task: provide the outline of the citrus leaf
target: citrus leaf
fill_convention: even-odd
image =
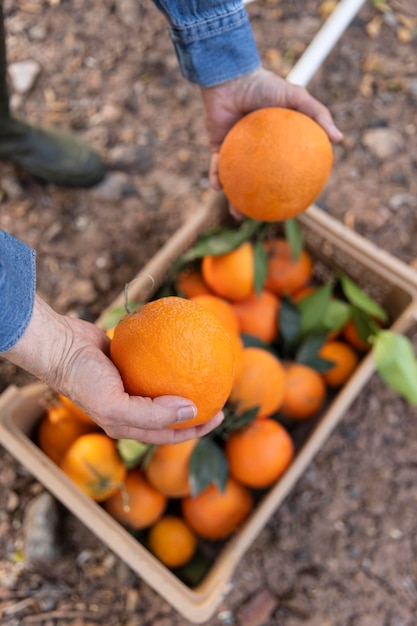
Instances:
[[[221,424],[212,432],[213,435],[224,440],[228,438],[233,431],[240,430],[251,423],[256,417],[259,410],[258,405],[239,414],[234,407],[228,406],[228,412],[225,411],[225,418]]]
[[[370,337],[376,336],[381,329],[371,316],[354,305],[351,305],[351,318],[355,326],[359,336],[362,341],[368,342]]]
[[[301,316],[300,331],[301,335],[306,335],[312,332],[320,331],[325,328],[324,321],[328,312],[332,294],[333,287],[329,282],[317,289],[311,294],[305,297],[297,303],[297,307],[300,312]]]
[[[223,451],[218,444],[213,441],[211,437],[202,437],[197,443],[193,450],[190,460],[189,471],[190,473],[189,478],[191,489],[191,495],[194,497],[210,485],[214,484],[220,491],[224,491],[228,475],[228,466],[226,458]]]
[[[369,296],[353,281],[343,273],[339,273],[339,276],[343,292],[349,302],[360,310],[372,316],[385,323],[388,321],[388,314],[378,303]]]
[[[105,330],[108,330],[114,328],[123,316],[127,315],[127,311],[124,305],[119,305],[121,306],[114,307],[107,311],[103,317],[102,324]],[[128,304],[128,309],[132,311],[136,310],[141,303],[130,301]]]
[[[385,330],[381,330],[377,335],[373,341],[372,353],[376,368],[382,378],[388,386],[412,404],[417,405],[417,363],[412,345],[407,337],[393,331]]]
[[[297,261],[300,257],[303,248],[303,237],[301,228],[298,222],[294,219],[287,219],[284,223],[284,229],[285,237],[289,244],[291,249],[293,259]]]
[[[232,251],[251,238],[254,233],[258,230],[262,222],[250,219],[246,219],[241,224],[239,228],[218,228],[211,231],[202,237],[186,252],[180,258],[181,263],[184,264],[203,257],[207,255],[219,255]]]
[[[330,299],[325,315],[323,322],[323,325],[328,331],[337,330],[343,327],[347,322],[351,316],[351,306],[343,301],[335,299]]]
[[[297,362],[310,367],[321,373],[328,371],[335,363],[331,361],[320,357],[318,353],[320,349],[326,341],[327,336],[326,332],[311,333],[304,339],[296,353],[294,360]]]
[[[175,575],[187,585],[190,587],[196,587],[204,578],[208,572],[212,564],[212,562],[208,555],[203,552],[198,546],[197,549],[191,560],[181,567],[175,569]]]
[[[270,344],[266,343],[257,337],[254,336],[247,333],[242,333],[240,336],[242,340],[244,347],[255,347],[263,349],[275,355],[276,355],[276,351],[274,351]]]
[[[299,336],[301,327],[301,315],[298,308],[288,297],[284,296],[281,301],[281,305],[279,309],[279,313],[278,326],[280,330],[280,334],[283,344],[284,353],[289,350]]]
[[[124,464],[128,469],[132,469],[140,464],[143,457],[149,446],[146,444],[133,439],[128,439],[126,438],[117,440],[116,445],[117,449],[122,460]]]
[[[267,254],[264,246],[261,240],[256,240],[254,244],[254,265],[255,273],[254,283],[255,293],[260,294],[264,286],[267,274]]]

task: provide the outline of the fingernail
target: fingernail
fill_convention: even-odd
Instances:
[[[181,407],[178,411],[177,416],[178,414],[178,422],[181,422],[193,419],[197,416],[197,410],[195,406],[193,405],[186,405],[188,406]]]
[[[334,125],[332,125],[329,129],[332,135],[332,136],[335,140],[339,139],[343,139],[344,136],[342,132]]]

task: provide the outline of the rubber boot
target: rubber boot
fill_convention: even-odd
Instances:
[[[107,172],[99,155],[87,145],[80,141],[70,133],[51,128],[38,127],[17,119],[10,114],[7,81],[7,63],[3,8],[0,1],[0,160],[14,164],[29,173],[47,182],[66,187],[90,187],[101,181]]]

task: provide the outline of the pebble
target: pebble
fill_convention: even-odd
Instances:
[[[10,63],[8,67],[8,71],[13,89],[20,94],[28,93],[32,89],[41,70],[41,66],[35,60],[27,60],[18,62]]]
[[[239,608],[237,616],[239,626],[261,626],[266,623],[279,604],[278,600],[267,588],[263,588],[256,593]]]
[[[152,153],[148,146],[135,146],[117,145],[109,151],[109,160],[112,168],[118,170],[127,170],[142,174],[148,172],[153,166]]]
[[[116,202],[127,196],[131,196],[136,194],[136,188],[130,181],[127,175],[122,172],[114,172],[107,175],[103,181],[92,190],[92,195],[95,199],[110,202]]]
[[[34,568],[38,565],[57,561],[62,555],[58,540],[59,512],[57,502],[49,492],[40,492],[28,505],[25,511],[23,523],[23,538],[24,544],[23,551],[27,565]]]
[[[404,139],[398,131],[388,128],[372,128],[365,131],[362,141],[363,145],[376,157],[381,160],[386,160],[393,156],[403,149],[405,144]]]

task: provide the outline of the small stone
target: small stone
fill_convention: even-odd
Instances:
[[[32,60],[27,60],[9,64],[8,69],[12,85],[15,91],[21,94],[27,93],[32,89],[41,70],[40,64]]]
[[[23,550],[26,562],[31,567],[36,568],[37,565],[53,562],[59,559],[62,555],[59,543],[58,533],[59,521],[60,517],[57,503],[53,496],[47,492],[42,492],[33,499],[26,508],[23,524],[24,538],[24,546]]]
[[[279,601],[266,587],[256,593],[246,602],[242,605],[238,611],[238,622],[239,626],[263,626],[269,618],[273,612],[278,607]]]
[[[95,199],[111,202],[115,202],[119,201],[124,197],[131,196],[136,194],[136,189],[125,174],[121,172],[115,172],[107,175],[104,180],[91,191],[92,194]]]
[[[369,151],[372,154],[381,160],[386,160],[393,156],[403,149],[404,145],[404,139],[400,133],[394,129],[384,128],[371,128],[365,132],[362,140],[363,144]]]
[[[127,170],[142,174],[147,172],[153,167],[153,162],[151,150],[146,146],[139,147],[135,146],[118,145],[109,151],[109,158],[112,168],[118,170]]]

